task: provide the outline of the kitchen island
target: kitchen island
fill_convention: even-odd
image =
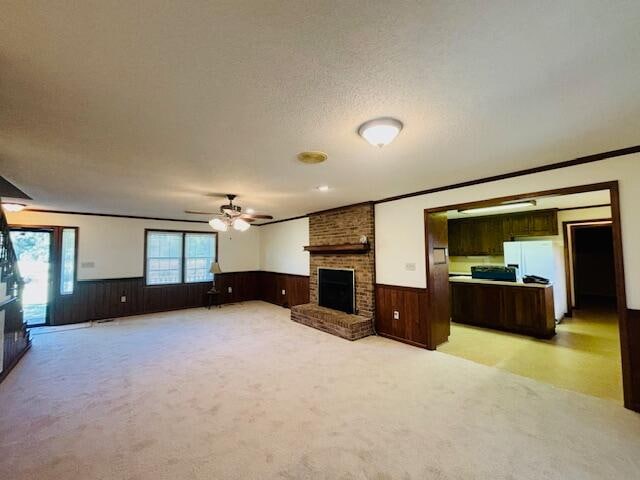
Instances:
[[[453,322],[513,332],[541,338],[552,338],[555,334],[554,302],[552,285],[530,284],[519,282],[499,281],[476,279],[464,276],[449,277],[451,296],[451,316]]]

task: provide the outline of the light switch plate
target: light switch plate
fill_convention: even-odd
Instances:
[[[415,271],[416,269],[416,264],[411,262],[412,263],[405,263],[405,270],[408,271]]]
[[[81,262],[81,268],[94,268],[95,266],[95,262],[91,261],[87,261],[85,262]]]
[[[121,303],[126,303],[127,299],[125,295],[122,295],[121,298]]]
[[[286,290],[284,289],[281,290],[282,295],[285,295],[286,294]]]
[[[393,316],[394,320],[399,320],[400,314],[399,316],[399,311],[394,310],[393,312]]]
[[[232,288],[230,285],[228,288],[228,293],[232,293]]]

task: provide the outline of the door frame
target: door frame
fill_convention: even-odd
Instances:
[[[565,280],[567,300],[567,310],[566,317],[573,317],[573,309],[578,307],[576,297],[576,304],[574,307],[572,298],[575,289],[571,278],[575,279],[575,250],[573,230],[576,226],[602,226],[611,225],[613,234],[613,223],[612,218],[606,218],[566,221],[562,222],[565,266]]]
[[[49,293],[46,323],[30,326],[46,326],[55,325],[56,313],[56,309],[60,298],[74,294],[77,287],[78,279],[78,266],[79,227],[75,226],[45,225],[11,224],[9,226],[10,231],[46,231],[51,233],[50,258],[50,275],[52,275],[50,282],[51,288]],[[67,295],[61,295],[60,290],[62,235],[64,229],[71,229],[75,230],[74,262],[74,293]]]
[[[456,209],[471,208],[495,205],[497,203],[551,195],[555,196],[604,190],[608,190],[610,195],[614,256],[617,314],[618,318],[621,356],[624,407],[640,412],[640,376],[633,377],[631,358],[640,358],[640,344],[630,337],[629,313],[627,309],[626,289],[624,269],[621,218],[620,212],[619,181],[612,181],[517,194],[470,202],[466,202],[424,209],[425,249],[426,279],[430,278],[428,254],[429,248],[428,214]],[[431,291],[427,283],[427,297],[430,302]],[[428,316],[426,320],[428,328],[430,320]]]

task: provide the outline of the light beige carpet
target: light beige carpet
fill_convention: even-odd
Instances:
[[[96,326],[36,335],[33,348],[0,387],[0,478],[13,480],[166,479],[553,479],[633,479],[640,473],[640,416],[612,402],[560,389],[442,353],[430,352],[373,336],[353,343],[289,321],[289,311],[260,301],[210,310],[198,309],[139,317]]]

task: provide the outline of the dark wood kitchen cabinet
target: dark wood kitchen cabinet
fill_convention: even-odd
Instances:
[[[450,284],[451,318],[453,322],[519,333],[541,338],[551,338],[555,333],[555,326],[553,292],[553,286],[540,287],[534,286],[493,284],[489,281],[481,281],[473,282],[452,280]]]
[[[449,255],[454,256],[503,256],[503,242],[519,237],[530,236],[553,236],[558,234],[557,209],[550,209],[513,214],[497,215],[449,220],[448,224],[449,232]]]

